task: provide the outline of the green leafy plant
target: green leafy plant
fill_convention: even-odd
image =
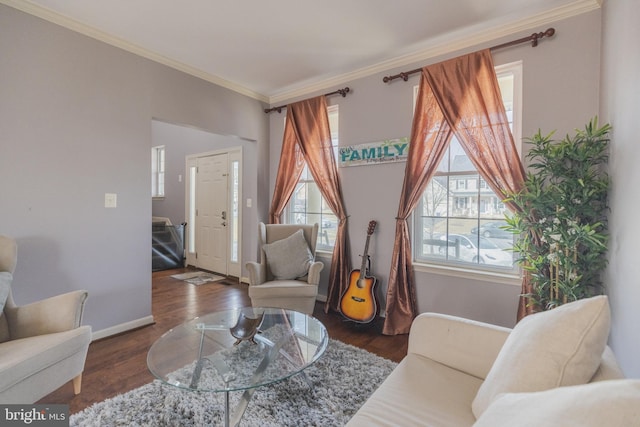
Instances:
[[[519,256],[515,259],[529,275],[533,292],[527,295],[530,304],[535,304],[539,309],[546,310],[567,302],[603,293],[599,275],[606,266],[607,236],[607,196],[609,185],[609,178],[604,167],[608,161],[609,123],[599,127],[597,117],[587,124],[584,130],[577,130],[574,136],[567,136],[560,141],[552,140],[553,132],[545,136],[540,132],[525,141],[532,146],[526,157],[529,161],[529,171],[526,177],[524,189],[518,193],[509,195],[506,200],[511,202],[519,208],[519,212],[508,215],[506,229],[517,235],[512,250]]]

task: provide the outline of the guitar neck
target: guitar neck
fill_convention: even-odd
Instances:
[[[368,234],[366,240],[364,251],[364,253],[362,257],[362,261],[360,271],[360,278],[363,278],[365,274],[367,261],[368,254],[368,250],[370,238],[371,234]]]

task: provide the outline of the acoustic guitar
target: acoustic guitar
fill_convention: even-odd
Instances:
[[[376,278],[368,275],[369,272],[367,267],[369,242],[377,224],[377,222],[373,220],[369,222],[366,241],[362,261],[361,268],[352,270],[350,274],[349,286],[341,298],[340,307],[341,313],[348,319],[360,323],[369,323],[374,319],[377,313],[377,305],[375,295]]]

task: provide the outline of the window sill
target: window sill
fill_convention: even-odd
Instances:
[[[333,254],[333,251],[331,251],[324,249],[317,249],[316,251],[316,255],[323,258],[331,259]]]
[[[473,270],[457,266],[426,264],[413,261],[414,271],[462,278],[480,281],[496,283],[517,286],[521,286],[522,280],[520,272],[514,273],[509,272],[503,273],[493,271],[477,270]]]
[[[154,201],[158,201],[166,199],[165,198],[165,196],[152,196],[152,200]]]

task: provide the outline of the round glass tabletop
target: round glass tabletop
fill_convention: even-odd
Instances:
[[[284,309],[249,307],[212,313],[184,323],[162,335],[150,348],[147,358],[148,369],[159,379],[174,386],[190,390],[227,392],[237,390],[244,390],[277,382],[299,373],[315,362],[324,352],[328,343],[327,330],[320,321],[306,314]]]

